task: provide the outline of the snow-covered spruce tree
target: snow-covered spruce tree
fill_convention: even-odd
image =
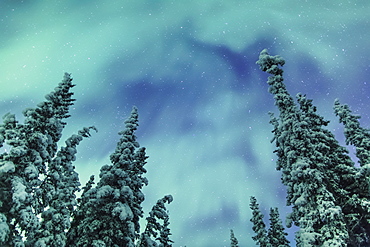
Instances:
[[[72,213],[77,205],[75,192],[79,190],[80,183],[79,180],[78,175],[72,163],[76,158],[75,155],[77,152],[76,147],[83,138],[84,137],[90,137],[90,129],[96,130],[95,126],[80,130],[77,135],[76,133],[66,140],[66,146],[61,148],[57,153],[56,157],[52,160],[48,167],[48,174],[41,185],[43,192],[43,200],[47,203],[48,207],[42,212],[41,216],[42,220],[40,229],[36,231],[35,239],[27,244],[30,246],[40,247],[47,246],[65,246],[66,240],[66,230],[70,229],[70,220]]]
[[[271,246],[284,247],[290,247],[289,242],[286,237],[288,234],[286,233],[279,216],[278,208],[270,208],[270,227],[269,227],[267,235]]]
[[[144,167],[146,161],[145,148],[140,148],[134,133],[138,125],[138,119],[137,108],[133,108],[130,118],[125,123],[127,128],[120,133],[122,136],[115,151],[110,157],[112,165],[107,165],[102,167],[98,184],[95,188],[93,175],[83,189],[82,197],[76,200],[75,192],[79,190],[80,183],[75,168],[72,163],[76,158],[76,147],[84,137],[89,137],[91,128],[96,131],[95,127],[84,128],[66,140],[65,145],[58,152],[57,143],[61,137],[63,128],[66,124],[63,120],[69,117],[68,112],[74,100],[70,91],[73,86],[70,74],[65,73],[63,81],[35,109],[31,108],[24,110],[25,123],[20,125],[13,114],[6,114],[0,127],[0,148],[5,144],[11,148],[0,154],[0,246],[60,247],[67,246],[134,246],[134,242],[139,239],[139,220],[143,215],[141,204],[145,198],[141,190],[143,185],[147,185],[147,179],[142,176],[146,171]],[[160,229],[159,246],[169,246],[169,222],[168,217],[163,216],[164,222]],[[172,201],[172,197],[166,196],[163,200],[168,202]]]
[[[83,226],[85,215],[91,215],[93,212],[93,208],[88,207],[88,203],[90,198],[90,191],[93,187],[95,183],[94,184],[94,179],[95,179],[94,175],[91,175],[89,180],[83,188],[82,186],[82,192],[81,196],[77,199],[78,206],[77,207],[74,211],[72,215],[73,217],[73,221],[71,222],[71,226],[67,234],[67,241],[66,241],[68,246],[73,246],[74,242],[76,241],[75,239],[81,238],[78,234],[82,235],[85,229]]]
[[[263,220],[263,216],[264,217],[259,208],[259,204],[257,203],[257,199],[251,195],[250,200],[250,207],[252,211],[252,217],[250,220],[253,224],[252,230],[257,234],[251,238],[256,241],[256,244],[262,247],[270,247],[269,240],[267,235],[266,226]]]
[[[234,247],[239,247],[238,241],[234,234],[233,230],[231,228],[230,233],[230,237],[231,245],[229,246]]]
[[[266,230],[266,226],[263,220],[263,215],[260,210],[256,198],[252,196],[250,199],[250,207],[252,211],[252,216],[251,221],[253,224],[252,230],[257,234],[251,238],[256,241],[257,245],[262,246],[269,247],[273,247],[277,246],[281,247],[285,246],[289,246],[289,242],[286,238],[287,234],[284,230],[282,223],[279,217],[278,208],[270,208],[270,226],[267,232]]]
[[[145,154],[145,148],[139,146],[134,133],[138,125],[138,115],[137,108],[134,107],[129,118],[125,122],[125,130],[119,133],[121,137],[118,143],[115,151],[110,157],[112,164],[103,166],[100,172],[100,180],[95,187],[92,187],[93,179],[91,178],[87,185],[81,198],[79,207],[74,214],[74,219],[71,230],[68,235],[68,246],[89,246],[92,244],[95,246],[118,246],[133,247],[136,240],[139,236],[139,220],[143,215],[141,204],[145,198],[141,191],[142,187],[148,183],[147,179],[142,176],[146,171],[144,167],[147,157]]]
[[[353,179],[353,183],[346,186],[346,190],[348,195],[345,202],[342,207],[342,211],[346,212],[346,217],[350,231],[351,246],[370,246],[370,210],[369,206],[370,202],[370,185],[369,181],[370,173],[370,131],[361,127],[359,122],[360,116],[354,115],[347,104],[340,104],[338,98],[334,104],[334,110],[336,115],[339,116],[339,121],[344,124],[344,133],[346,140],[346,145],[350,144],[356,146],[356,155],[359,160],[360,167],[356,168],[356,173]]]
[[[171,195],[167,195],[158,200],[156,204],[149,213],[149,217],[146,218],[147,222],[146,227],[144,231],[141,235],[140,241],[138,244],[139,247],[171,247],[173,242],[169,237],[171,235],[170,230],[168,227],[170,223],[169,222],[169,217],[165,205],[166,201],[169,205],[173,200],[173,198]],[[158,240],[160,243],[158,244],[152,239]]]
[[[354,163],[348,155],[348,151],[340,145],[331,132],[321,127],[320,122],[323,118],[316,114],[316,108],[312,104],[312,100],[308,100],[305,96],[298,94],[297,98],[300,105],[300,109],[304,113],[305,117],[304,121],[308,122],[315,138],[311,138],[311,143],[321,150],[326,155],[320,156],[316,153],[312,159],[318,162],[326,164],[326,170],[324,173],[326,177],[327,188],[332,193],[335,198],[337,206],[341,209],[349,236],[348,246],[369,246],[368,238],[363,224],[368,225],[367,220],[369,217],[369,189],[368,170],[364,167],[360,169],[354,167]],[[358,222],[362,222],[361,226]]]
[[[68,117],[69,108],[73,103],[71,88],[73,87],[71,75],[66,72],[63,79],[51,94],[46,95],[46,101],[42,102],[35,108],[30,108],[23,111],[25,118],[24,124],[19,124],[14,115],[8,113],[3,117],[4,121],[0,126],[0,147],[5,143],[11,148],[0,155],[0,246],[45,246],[46,242],[50,246],[64,246],[65,232],[68,228],[71,212],[76,204],[74,192],[78,189],[79,184],[77,176],[70,163],[75,159],[75,148],[82,138],[89,135],[89,128],[85,129],[67,140],[66,147],[57,153],[57,142],[60,140],[63,128],[66,124],[63,120]],[[50,218],[50,211],[56,214]]]
[[[271,122],[274,126],[274,138],[277,148],[276,152],[278,157],[277,169],[282,171],[282,181],[287,187],[287,205],[293,205],[293,210],[288,219],[288,223],[292,222],[301,229],[296,234],[297,246],[347,246],[349,238],[348,228],[340,205],[346,198],[345,185],[353,181],[354,170],[353,163],[347,154],[347,150],[340,146],[331,133],[321,127],[328,123],[315,113],[316,109],[304,96],[297,95],[300,106],[299,110],[283,83],[283,70],[278,66],[283,66],[285,62],[280,56],[271,56],[263,49],[257,62],[261,70],[273,74],[268,78],[269,90],[274,96],[275,102],[280,112],[279,118],[272,117]]]
[[[350,144],[356,146],[356,155],[359,160],[360,166],[364,166],[370,164],[370,133],[369,129],[365,129],[361,127],[358,120],[362,117],[353,114],[348,105],[344,104],[340,104],[339,100],[336,98],[334,105],[334,109],[337,116],[339,116],[339,121],[344,124],[345,129],[344,133],[346,140],[346,145]]]

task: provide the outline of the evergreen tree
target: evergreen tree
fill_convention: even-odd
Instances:
[[[93,175],[83,189],[81,197],[77,199],[75,194],[79,189],[80,183],[75,168],[72,164],[76,158],[77,146],[83,138],[90,136],[90,131],[97,129],[93,127],[84,128],[66,140],[65,145],[58,151],[57,143],[60,139],[63,129],[66,124],[63,120],[69,117],[68,112],[73,102],[71,89],[74,85],[69,73],[65,73],[63,80],[50,94],[46,95],[46,101],[38,104],[36,109],[30,108],[23,111],[25,118],[24,124],[19,124],[14,115],[9,113],[3,117],[3,122],[0,126],[0,148],[5,144],[11,149],[0,154],[0,246],[28,246],[36,247],[91,246],[99,247],[110,246],[118,246],[133,247],[140,236],[140,228],[139,221],[143,216],[142,204],[144,197],[141,188],[149,183],[143,175],[146,171],[144,167],[147,157],[145,153],[145,148],[139,146],[134,133],[138,125],[138,117],[137,108],[133,108],[130,118],[125,122],[126,126],[125,130],[119,133],[121,137],[114,152],[110,157],[112,164],[103,166],[100,173],[100,181],[95,185]],[[169,219],[163,203],[172,201],[172,196],[166,196],[158,202],[151,216],[164,220],[158,231],[159,246],[171,246],[169,223]]]
[[[48,174],[47,176],[41,185],[43,192],[43,201],[47,203],[48,208],[43,211],[41,216],[42,220],[40,229],[36,233],[35,239],[26,244],[30,246],[50,246],[61,247],[66,245],[66,230],[70,229],[70,219],[74,209],[77,205],[75,193],[79,188],[80,184],[77,172],[74,169],[72,163],[76,158],[75,154],[77,153],[76,147],[83,138],[84,137],[90,137],[90,129],[97,129],[94,127],[89,127],[79,131],[77,135],[72,136],[66,140],[66,147],[62,147],[60,151],[58,151],[56,156],[48,166]]]
[[[262,50],[258,63],[262,70],[272,74],[268,79],[269,91],[273,94],[280,113],[279,118],[274,117],[272,113],[270,122],[274,125],[273,133],[277,148],[276,152],[278,156],[277,169],[283,171],[282,178],[283,184],[287,185],[287,205],[293,205],[293,211],[288,217],[289,226],[292,222],[301,228],[296,235],[297,246],[370,246],[370,220],[370,186],[369,182],[370,168],[369,164],[370,136],[369,130],[362,128],[358,122],[359,116],[353,115],[347,105],[341,105],[338,100],[335,101],[334,110],[345,127],[345,135],[347,144],[353,144],[356,148],[356,154],[359,159],[360,167],[355,167],[353,162],[350,158],[346,149],[340,145],[331,132],[323,128],[329,123],[316,113],[316,108],[306,96],[297,94],[298,108],[283,84],[282,69],[278,67],[284,65],[284,60],[278,56],[269,56],[266,50]]]
[[[344,133],[346,140],[346,145],[350,144],[356,146],[356,155],[359,160],[360,166],[364,166],[370,164],[370,133],[369,129],[365,129],[360,126],[359,120],[361,117],[353,114],[348,105],[344,104],[340,104],[339,100],[336,98],[334,105],[334,109],[337,116],[339,116],[339,121],[344,124],[345,130],[344,128]]]
[[[230,235],[231,247],[239,247],[237,238],[236,238],[232,229],[230,231]]]
[[[255,197],[251,196],[250,199],[250,207],[252,211],[252,217],[250,221],[254,224],[253,225],[252,229],[257,234],[251,238],[256,241],[256,244],[262,247],[266,247],[270,246],[268,238],[265,224],[263,220],[263,215],[260,210],[257,201]]]
[[[86,184],[82,189],[82,193],[80,198],[76,199],[78,204],[72,215],[73,221],[71,222],[71,226],[67,234],[67,244],[69,245],[73,245],[75,240],[81,238],[80,236],[84,234],[85,228],[84,229],[83,224],[85,217],[85,215],[92,215],[93,213],[93,208],[89,207],[88,204],[90,197],[91,190],[95,184],[94,179],[95,179],[94,175],[91,175],[89,180]],[[88,244],[87,242],[86,245]]]
[[[162,247],[171,247],[173,242],[169,237],[171,235],[170,230],[168,227],[169,223],[169,217],[165,207],[164,203],[170,203],[174,200],[171,195],[168,195],[157,201],[156,205],[154,205],[149,215],[150,216],[146,218],[147,224],[144,232],[142,233],[139,245],[137,246],[144,247],[153,247],[157,246]],[[161,243],[158,245],[153,239],[153,238]],[[159,220],[163,222],[163,224],[160,223]]]
[[[274,96],[275,102],[280,112],[279,119],[272,117],[271,121],[273,124],[278,157],[277,169],[282,171],[282,181],[287,187],[287,205],[293,205],[293,210],[288,219],[301,229],[296,234],[297,246],[345,246],[349,240],[349,236],[342,210],[337,201],[339,197],[345,195],[341,175],[348,182],[353,176],[353,164],[346,153],[345,149],[339,146],[331,133],[321,128],[328,123],[315,113],[316,109],[312,106],[311,101],[299,95],[298,99],[301,106],[299,110],[283,83],[283,70],[278,66],[283,66],[286,62],[279,56],[271,56],[263,49],[257,62],[262,70],[273,75],[268,78],[269,90]],[[340,173],[335,170],[340,161]]]
[[[87,135],[88,131],[83,131],[76,137],[71,137],[70,144],[66,143],[68,149],[60,152],[68,156],[64,158],[56,156],[57,148],[57,143],[60,139],[62,131],[66,123],[62,121],[69,117],[68,112],[70,107],[73,103],[71,88],[75,87],[69,74],[65,73],[63,80],[51,93],[45,96],[46,100],[37,105],[37,108],[29,108],[22,112],[25,117],[25,123],[20,125],[13,114],[7,114],[3,117],[4,121],[0,126],[0,148],[5,143],[12,148],[8,151],[0,154],[0,221],[0,243],[4,246],[16,246],[33,245],[44,227],[49,216],[44,211],[46,207],[52,210],[53,206],[50,198],[56,195],[46,190],[57,170],[64,180],[58,183],[61,187],[59,191],[65,193],[58,198],[62,203],[58,209],[58,215],[54,220],[62,223],[56,231],[46,233],[48,236],[56,234],[62,239],[69,221],[69,216],[75,200],[73,193],[77,190],[78,182],[76,182],[77,174],[71,173],[70,161],[74,159],[75,147],[83,136]],[[71,188],[64,187],[66,182],[71,182]],[[42,214],[43,221],[41,223],[38,214]],[[48,166],[54,166],[55,170],[49,170]],[[63,246],[63,240],[60,241],[58,246]]]
[[[115,152],[110,157],[112,165],[106,165],[101,168],[100,175],[100,179],[96,187],[85,190],[79,208],[76,213],[78,217],[78,225],[73,225],[77,230],[71,231],[68,242],[70,246],[86,246],[90,243],[109,246],[118,246],[133,247],[136,239],[138,238],[140,229],[139,220],[143,213],[141,205],[144,199],[144,195],[141,191],[142,186],[147,184],[147,179],[141,175],[147,171],[142,167],[146,164],[145,148],[140,148],[134,133],[138,125],[138,117],[137,108],[134,107],[132,111],[129,119],[125,121],[125,130],[119,133],[121,137]],[[84,218],[81,218],[82,213]]]
[[[269,243],[274,247],[289,247],[289,243],[290,243],[286,238],[287,234],[284,230],[284,228],[280,219],[279,216],[278,208],[270,208],[270,227],[268,231],[268,235]]]
[[[360,167],[356,168],[356,172],[353,177],[351,183],[348,183],[346,189],[348,195],[345,202],[342,207],[344,212],[346,212],[346,217],[351,238],[350,246],[370,246],[370,184],[369,180],[370,172],[370,131],[361,127],[359,122],[360,116],[354,115],[347,104],[340,104],[338,99],[336,99],[334,105],[334,110],[336,115],[339,116],[339,121],[344,124],[344,133],[346,140],[346,145],[350,144],[356,146],[356,155],[359,160]]]

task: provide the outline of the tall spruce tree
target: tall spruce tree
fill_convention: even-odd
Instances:
[[[134,247],[140,231],[139,219],[143,216],[143,212],[141,204],[145,198],[141,191],[142,187],[148,183],[147,179],[142,176],[146,171],[144,167],[147,157],[145,154],[145,148],[140,147],[136,139],[135,131],[138,125],[138,115],[137,108],[134,107],[129,118],[125,122],[125,130],[119,133],[121,137],[118,143],[115,151],[110,157],[112,164],[103,166],[100,172],[100,180],[94,188],[87,186],[76,214],[78,217],[78,225],[72,223],[75,230],[71,231],[71,234],[68,239],[69,246],[87,246],[92,243],[98,246],[117,246]],[[88,183],[92,185],[92,180]]]
[[[339,100],[337,98],[334,104],[334,109],[337,116],[339,116],[339,121],[344,124],[345,130],[344,128],[344,133],[346,140],[346,145],[350,144],[356,146],[356,155],[359,160],[360,166],[364,166],[370,164],[370,133],[369,129],[364,129],[366,128],[361,127],[359,120],[361,117],[353,114],[348,105],[344,104],[340,104]]]
[[[13,114],[6,114],[0,127],[0,147],[7,145],[0,157],[0,246],[34,247],[92,246],[96,247],[115,246],[133,247],[140,236],[139,220],[143,217],[142,203],[144,198],[141,188],[149,182],[143,175],[146,171],[144,167],[147,157],[145,153],[145,148],[139,146],[134,133],[138,125],[138,117],[137,108],[133,108],[130,118],[125,122],[126,126],[125,130],[119,133],[121,137],[114,153],[109,157],[113,165],[106,165],[101,168],[100,179],[95,187],[93,175],[83,189],[81,197],[77,199],[75,194],[79,189],[80,184],[75,167],[71,164],[76,160],[77,146],[83,138],[90,136],[90,130],[96,130],[95,126],[84,128],[66,140],[65,145],[58,151],[57,143],[61,137],[63,128],[67,124],[63,120],[69,117],[69,108],[73,103],[71,88],[75,87],[69,74],[65,73],[63,80],[50,94],[46,95],[46,101],[42,102],[35,108],[29,108],[23,111],[25,118],[24,124],[19,123]],[[157,205],[156,217],[164,220],[159,232],[159,237],[152,242],[159,246],[171,246],[168,214],[164,214],[161,210],[165,210],[163,203],[172,201],[172,196],[165,196]]]
[[[171,247],[173,242],[169,237],[171,235],[170,230],[168,227],[170,223],[169,222],[169,218],[168,213],[165,206],[165,203],[170,203],[173,201],[173,197],[171,195],[167,195],[158,200],[156,204],[151,208],[153,209],[149,212],[149,216],[145,219],[147,220],[147,224],[138,244],[139,247]],[[159,241],[161,243],[157,244],[154,240],[154,239]]]
[[[47,203],[48,207],[44,209],[41,215],[41,225],[37,232],[33,241],[28,241],[27,245],[36,247],[51,246],[66,246],[66,231],[69,230],[71,225],[70,220],[73,212],[77,204],[75,192],[79,191],[80,184],[77,172],[74,169],[72,163],[76,158],[76,147],[84,137],[90,137],[90,129],[96,130],[95,126],[89,128],[85,128],[80,131],[66,140],[66,146],[62,147],[60,151],[58,151],[56,156],[48,166],[48,174],[41,186],[43,192],[43,200]]]
[[[252,211],[252,217],[250,220],[253,224],[252,228],[256,235],[251,238],[256,241],[256,244],[262,247],[267,247],[271,246],[267,235],[266,226],[263,220],[263,216],[264,217],[259,208],[259,203],[258,205],[257,200],[254,196],[250,196],[250,207]]]
[[[290,247],[289,242],[286,237],[288,234],[286,233],[279,216],[278,208],[270,208],[270,227],[269,227],[267,235],[269,240],[270,245],[274,247]]]
[[[266,230],[266,226],[263,220],[263,215],[260,210],[256,198],[252,196],[250,199],[250,207],[252,211],[252,216],[251,221],[253,224],[252,230],[257,234],[251,238],[255,240],[257,245],[267,247],[280,247],[289,246],[289,242],[286,238],[287,234],[284,230],[282,223],[279,217],[279,213],[277,208],[270,208],[270,226],[267,232]]]
[[[3,117],[4,121],[0,126],[0,148],[5,142],[11,149],[0,154],[0,242],[2,246],[45,246],[46,242],[50,246],[65,246],[65,232],[69,226],[70,216],[76,203],[74,193],[78,188],[79,184],[77,175],[70,164],[75,158],[75,148],[82,138],[89,135],[89,128],[84,129],[67,140],[66,147],[57,152],[57,143],[61,137],[63,128],[66,124],[63,120],[69,117],[69,108],[73,103],[71,88],[75,86],[69,73],[65,73],[63,80],[52,92],[45,96],[46,101],[39,103],[36,108],[29,108],[23,111],[25,118],[24,125],[17,122],[14,114],[7,114]]]
[[[346,184],[346,189],[347,195],[342,206],[343,210],[346,214],[346,218],[350,235],[350,246],[370,246],[370,184],[369,180],[370,174],[370,134],[369,129],[362,128],[359,122],[360,116],[354,115],[347,104],[340,104],[339,99],[336,99],[334,105],[334,110],[336,115],[339,116],[339,121],[344,124],[344,133],[346,140],[346,145],[350,144],[356,146],[356,155],[359,160],[360,167],[355,168],[356,173],[352,176],[352,180]]]
[[[283,83],[283,70],[278,66],[283,66],[286,62],[279,56],[270,56],[267,51],[263,49],[257,62],[262,70],[273,75],[268,77],[269,92],[273,94],[275,101],[280,113],[279,118],[272,117],[271,122],[274,126],[275,141],[277,148],[276,152],[278,157],[277,169],[282,171],[282,181],[287,187],[287,204],[293,206],[292,213],[287,218],[300,228],[296,235],[297,246],[346,246],[349,241],[349,234],[343,213],[338,200],[344,200],[339,197],[346,194],[342,184],[342,180],[349,182],[353,177],[353,164],[347,154],[346,150],[339,145],[331,133],[321,127],[328,123],[315,113],[316,108],[312,106],[311,101],[302,96],[298,95],[299,109]],[[337,171],[337,164],[341,164]]]

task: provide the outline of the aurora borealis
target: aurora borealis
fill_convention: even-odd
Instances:
[[[334,99],[339,98],[342,103],[348,103],[354,112],[362,116],[361,122],[365,128],[370,126],[368,111],[370,102],[370,48],[368,42],[370,38],[370,3],[366,1],[270,1],[203,0],[175,1],[68,1],[1,1],[0,6],[0,57],[1,113],[13,112],[22,121],[22,109],[34,106],[61,81],[64,72],[72,73],[76,101],[68,120],[63,139],[85,126],[95,125],[100,131],[81,143],[75,164],[83,185],[92,173],[98,176],[100,167],[108,162],[119,138],[117,134],[124,126],[123,122],[129,115],[133,105],[138,106],[140,126],[137,133],[139,143],[146,148],[149,158],[146,166],[149,185],[144,190],[146,197],[144,208],[146,214],[155,202],[165,194],[173,194],[174,200],[169,206],[173,246],[229,246],[229,230],[233,229],[241,246],[253,246],[248,197],[256,196],[267,219],[269,207],[279,207],[283,219],[289,208],[285,208],[285,189],[280,182],[280,173],[275,170],[274,145],[270,143],[272,136],[268,112],[277,112],[272,97],[267,90],[267,75],[259,71],[256,63],[260,50],[267,48],[272,55],[278,54],[285,58],[284,74],[287,87],[293,96],[299,92],[306,94],[318,108],[318,112],[332,122],[328,125],[344,146],[342,128],[332,110]],[[290,240],[294,238],[292,230],[288,230]]]

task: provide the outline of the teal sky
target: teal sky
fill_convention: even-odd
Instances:
[[[149,158],[147,166],[149,185],[144,191],[146,195],[145,212],[163,195],[172,194],[175,200],[169,206],[173,246],[229,246],[229,229],[233,228],[241,246],[253,246],[249,204],[249,196],[256,196],[264,212],[277,205],[283,215],[290,210],[285,207],[285,188],[280,183],[280,173],[275,170],[274,145],[270,143],[272,135],[267,111],[276,111],[272,97],[267,91],[267,75],[261,72],[255,63],[261,50],[267,48],[272,55],[279,54],[285,58],[285,83],[293,96],[300,92],[312,98],[320,113],[332,122],[329,127],[343,144],[342,129],[331,110],[335,97],[348,104],[361,116],[364,127],[370,127],[368,111],[370,103],[370,47],[370,1],[295,1],[291,0],[275,1],[200,0],[176,1],[70,1],[1,1],[0,6],[0,87],[0,105],[2,114],[13,112],[22,121],[21,111],[27,107],[33,107],[62,80],[64,72],[72,73],[76,85],[74,89],[76,101],[64,133],[64,139],[84,126],[95,125],[100,131],[80,144],[76,165],[83,185],[91,174],[98,174],[101,166],[109,162],[109,154],[113,152],[119,138],[117,134],[123,127],[133,105],[139,108],[140,123],[138,134],[140,144],[147,148]]]

